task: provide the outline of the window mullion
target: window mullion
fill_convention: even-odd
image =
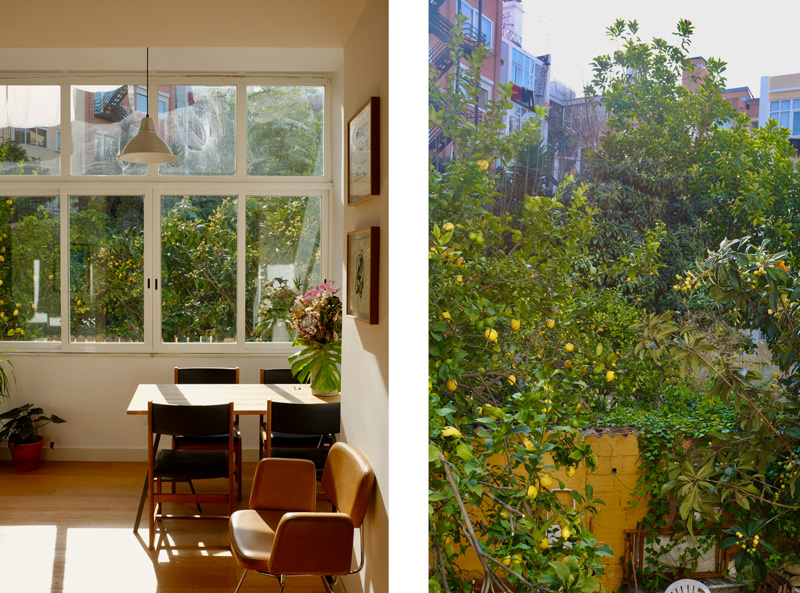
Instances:
[[[246,178],[247,148],[247,85],[244,81],[236,84],[236,144],[236,177],[242,179]]]
[[[60,283],[61,331],[61,346],[63,350],[71,350],[70,335],[70,252],[69,213],[69,195],[67,189],[63,188],[60,191],[60,238]],[[62,138],[62,150],[63,148],[63,136]]]
[[[155,339],[160,335],[158,330],[160,326],[160,291],[156,291],[154,287],[154,281],[157,277],[157,266],[160,256],[160,221],[156,215],[159,195],[151,188],[144,192],[144,230],[145,234],[144,249],[144,289],[145,293],[144,304],[145,334],[144,339],[147,349],[151,351],[157,350],[160,345]]]
[[[237,208],[237,276],[236,321],[237,349],[243,351],[247,340],[246,331],[246,300],[247,296],[246,285],[246,206],[247,193],[244,190],[240,189],[238,193]]]

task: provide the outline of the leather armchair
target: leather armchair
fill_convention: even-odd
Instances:
[[[363,567],[364,555],[363,522],[370,499],[374,480],[373,472],[367,460],[352,447],[344,443],[336,443],[331,448],[322,476],[322,486],[334,507],[334,512],[315,512],[316,498],[316,473],[314,463],[306,459],[268,458],[260,461],[257,468],[248,509],[233,512],[229,525],[231,548],[237,563],[245,569],[236,589],[237,593],[249,569],[278,578],[283,593],[287,576],[302,575],[320,575],[327,591],[338,575],[353,574]],[[361,532],[361,560],[356,568],[352,568],[355,528]]]

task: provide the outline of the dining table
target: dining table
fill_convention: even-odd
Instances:
[[[177,405],[209,405],[233,402],[234,415],[259,415],[259,428],[267,411],[267,401],[271,401],[305,404],[323,404],[339,402],[341,396],[319,396],[312,394],[310,384],[173,384],[139,384],[127,408],[127,415],[148,415],[148,402]],[[141,516],[148,478],[145,476],[145,486],[134,526],[136,532]],[[259,429],[259,459],[264,449],[263,438]]]
[[[177,405],[209,405],[233,402],[235,415],[259,415],[259,427],[263,422],[263,416],[267,414],[267,401],[307,404],[323,404],[340,402],[340,396],[319,396],[312,394],[310,384],[179,384],[139,384],[127,408],[127,415],[146,415],[148,411],[148,402]],[[263,438],[259,429],[259,459],[264,451]]]

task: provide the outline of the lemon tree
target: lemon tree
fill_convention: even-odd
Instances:
[[[523,144],[538,141],[538,122],[531,122],[518,134],[504,135],[503,113],[509,107],[508,88],[499,101],[489,104],[477,125],[470,113],[477,107],[476,89],[483,49],[463,57],[457,35],[451,47],[456,61],[468,61],[471,66],[454,72],[443,85],[431,85],[432,124],[441,129],[452,148],[452,158],[430,172],[430,368],[429,401],[431,591],[468,591],[471,577],[462,573],[461,560],[470,548],[480,563],[485,590],[547,589],[589,593],[598,589],[604,557],[612,554],[610,547],[599,545],[583,520],[601,504],[589,485],[584,492],[572,491],[570,501],[560,499],[554,490],[564,485],[550,475],[561,467],[574,474],[578,466],[594,467],[596,458],[577,427],[589,404],[584,398],[589,382],[610,386],[605,370],[583,369],[574,361],[604,359],[612,349],[582,350],[578,320],[592,296],[588,240],[595,231],[592,209],[586,204],[585,189],[567,179],[554,197],[523,196],[512,213],[498,206],[500,179]]]

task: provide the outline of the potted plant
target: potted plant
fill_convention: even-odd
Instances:
[[[306,382],[310,380],[312,391],[315,395],[337,395],[341,386],[341,372],[339,367],[341,358],[342,302],[336,294],[341,288],[325,282],[297,297],[292,308],[290,316],[290,326],[298,334],[293,344],[305,347],[301,351],[289,358],[292,373],[301,381]]]
[[[21,406],[0,414],[0,440],[7,440],[15,467],[16,471],[31,471],[38,468],[44,441],[43,437],[39,433],[40,428],[49,423],[62,423],[66,421],[55,415],[45,415],[42,408],[34,407],[34,403]],[[51,441],[50,446],[54,446]]]

